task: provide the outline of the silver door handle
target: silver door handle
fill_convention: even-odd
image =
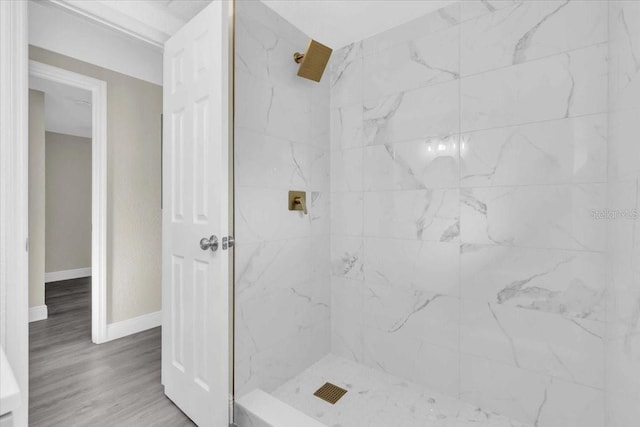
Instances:
[[[209,239],[205,238],[200,239],[200,248],[205,251],[209,249],[213,252],[215,252],[218,248],[219,244],[218,243],[218,239],[215,235],[211,235]]]

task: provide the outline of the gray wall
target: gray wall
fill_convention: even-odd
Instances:
[[[29,253],[29,307],[41,306],[45,304],[44,293],[45,251],[45,149],[44,92],[29,90],[29,240],[30,244]]]
[[[292,52],[304,50],[309,38],[260,2],[237,2],[236,60],[235,183],[236,188],[235,231],[238,242],[236,249],[236,351],[235,380],[237,397],[257,387],[269,391],[300,372],[327,353],[329,349],[329,296],[328,151],[328,72],[320,84],[296,76],[297,67],[291,58]],[[288,190],[307,190],[308,215],[287,210]]]
[[[160,120],[162,109],[162,87],[30,45],[29,54],[30,59],[96,78],[107,82],[108,145],[107,150],[108,235],[107,252],[108,299],[108,323],[116,322],[161,310],[161,210],[160,206],[161,184],[161,156]]]
[[[46,131],[46,215],[45,272],[47,273],[91,267],[91,164],[91,139]]]

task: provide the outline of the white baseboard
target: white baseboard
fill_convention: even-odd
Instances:
[[[151,313],[122,321],[113,323],[107,325],[107,341],[110,341],[150,329],[156,327],[161,326],[162,322],[162,312],[160,311]]]
[[[48,317],[48,309],[46,305],[42,305],[40,306],[30,307],[29,310],[29,322],[33,322],[47,319]]]
[[[45,272],[45,283],[73,279],[87,277],[91,277],[91,266],[86,268],[81,268],[77,269],[67,270],[52,272]]]

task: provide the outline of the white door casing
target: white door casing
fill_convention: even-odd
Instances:
[[[162,380],[166,395],[199,426],[225,426],[229,424],[230,326],[229,292],[230,287],[229,250],[222,250],[222,237],[229,235],[229,119],[230,107],[229,74],[230,49],[228,0],[215,1],[189,22],[166,43],[164,52],[163,183],[162,303],[163,307],[162,350]],[[221,243],[215,252],[200,249],[200,239],[216,235]]]

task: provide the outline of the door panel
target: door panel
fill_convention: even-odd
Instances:
[[[200,249],[200,239],[216,235],[220,241],[229,233],[229,69],[228,4],[225,0],[212,3],[170,39],[165,45],[164,60],[164,125],[163,172],[165,209],[163,213],[163,313],[162,380],[168,397],[200,426],[222,426],[229,424],[229,374],[230,370],[229,327],[229,252],[220,245],[216,251]]]

